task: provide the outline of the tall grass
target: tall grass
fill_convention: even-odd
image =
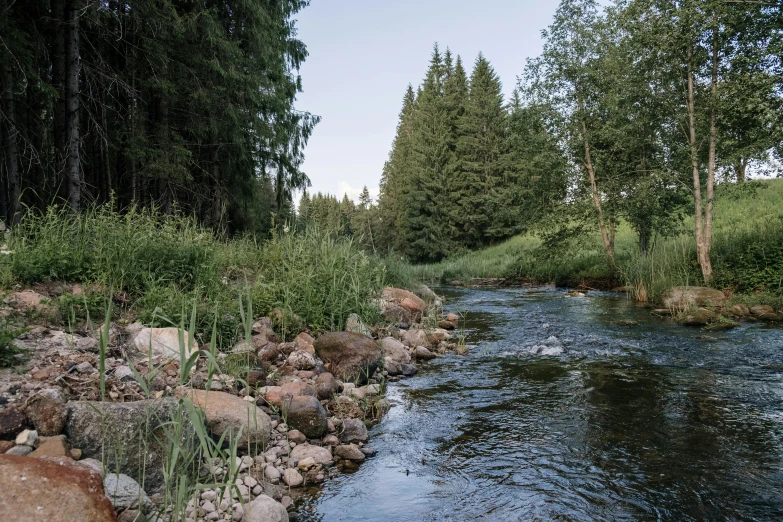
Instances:
[[[63,295],[59,301],[65,318],[84,319],[90,312],[94,316],[113,299],[115,314],[149,324],[161,316],[169,318],[175,325],[187,319],[192,303],[196,302],[196,331],[208,333],[215,325],[219,347],[231,345],[242,336],[239,303],[242,292],[249,293],[255,311],[264,316],[276,309],[281,324],[299,322],[318,330],[341,329],[350,314],[357,313],[366,321],[372,321],[379,314],[372,301],[383,286],[388,273],[382,261],[365,253],[350,241],[311,230],[298,234],[282,234],[262,243],[248,237],[222,238],[201,227],[191,218],[180,215],[164,215],[152,209],[130,208],[120,213],[108,206],[95,206],[78,215],[56,207],[27,214],[9,238],[8,248],[14,253],[0,257],[0,280],[8,287],[15,283],[84,283],[88,295],[77,297]]]
[[[434,264],[407,267],[407,272],[411,277],[430,282],[468,281],[472,278],[505,278],[546,283],[553,282],[561,286],[592,286],[625,285],[637,299],[642,301],[655,300],[664,290],[673,286],[704,284],[696,258],[693,234],[693,218],[689,217],[679,224],[680,233],[672,237],[656,238],[650,253],[639,253],[635,232],[625,222],[618,227],[616,238],[616,271],[610,267],[597,231],[587,236],[544,248],[535,234],[515,237],[502,244]],[[715,203],[712,256],[715,276],[713,286],[741,293],[760,292],[766,294],[783,295],[783,180],[754,181],[741,185],[726,184],[718,186]]]

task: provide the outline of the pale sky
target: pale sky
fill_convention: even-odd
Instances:
[[[506,97],[511,93],[528,57],[535,57],[542,51],[541,30],[549,26],[558,4],[558,0],[485,0],[480,2],[465,0],[314,0],[297,17],[298,36],[307,45],[309,56],[301,70],[304,92],[299,95],[296,108],[322,116],[322,120],[315,130],[305,151],[306,158],[303,169],[312,181],[311,193],[324,192],[356,199],[364,184],[376,198],[380,177],[393,140],[404,93],[409,83],[416,88],[424,78],[434,43],[438,43],[443,52],[448,45],[453,54],[461,55],[469,75],[480,50],[488,58],[503,82]]]

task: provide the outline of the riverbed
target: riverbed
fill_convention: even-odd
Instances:
[[[388,386],[387,398],[396,405],[371,432],[370,446],[379,452],[353,473],[344,474],[302,497],[296,521],[370,521],[567,520],[571,521],[716,520],[783,521],[783,330],[749,322],[731,331],[716,333],[676,325],[634,305],[622,294],[592,292],[588,297],[566,297],[562,288],[529,289],[439,289],[448,299],[447,311],[463,314],[469,355],[444,355],[422,368],[417,376]]]

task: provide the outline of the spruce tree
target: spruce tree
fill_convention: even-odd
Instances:
[[[465,112],[459,124],[459,139],[456,145],[456,153],[459,157],[461,172],[453,181],[452,197],[457,201],[456,221],[462,241],[470,248],[475,248],[512,235],[512,213],[506,207],[506,194],[510,183],[506,172],[507,156],[507,144],[505,139],[507,114],[504,108],[501,82],[486,58],[481,53],[477,58],[470,82],[469,96]]]
[[[407,252],[410,258],[423,261],[439,261],[455,250],[454,238],[450,229],[446,207],[447,192],[446,167],[449,159],[452,134],[449,122],[449,113],[444,94],[444,86],[447,70],[436,44],[433,53],[429,69],[417,100],[417,108],[413,122],[413,146],[406,211],[406,224]]]

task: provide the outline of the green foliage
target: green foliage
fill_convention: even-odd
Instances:
[[[15,345],[13,341],[27,330],[19,325],[9,317],[2,317],[0,320],[0,368],[5,368],[14,366],[19,364],[24,360],[20,360],[18,356],[24,356],[26,352]]]

